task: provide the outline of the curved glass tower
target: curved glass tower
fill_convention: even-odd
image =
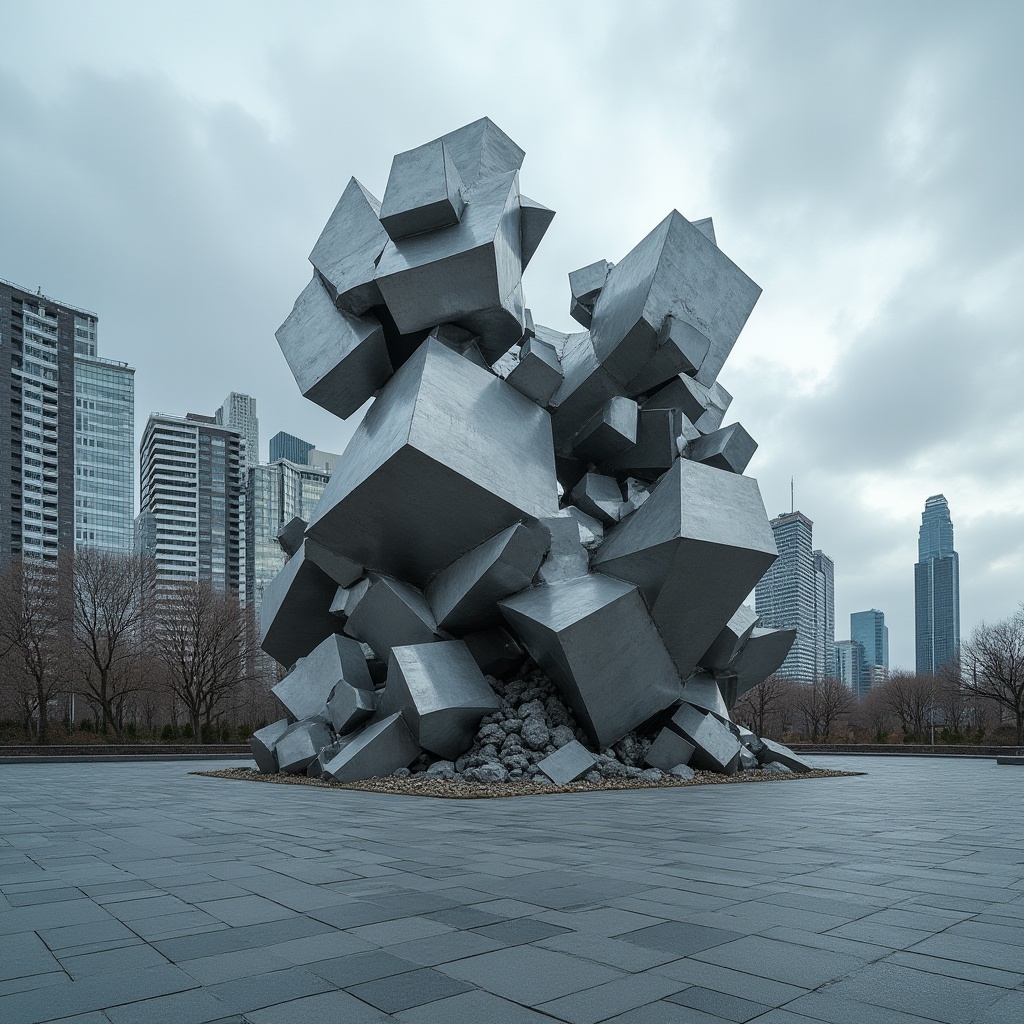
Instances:
[[[919,559],[915,566],[915,617],[916,669],[919,674],[933,674],[948,662],[958,659],[960,650],[959,559],[953,545],[953,526],[947,501],[942,494],[928,497],[925,504],[919,536]]]

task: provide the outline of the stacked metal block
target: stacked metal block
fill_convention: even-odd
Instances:
[[[639,728],[652,738],[646,761],[665,771],[684,765],[727,773],[781,755],[729,722],[729,706],[782,664],[793,631],[758,629],[756,616],[741,603],[778,555],[756,481],[742,475],[757,445],[738,423],[722,426],[731,398],[716,379],[761,291],[717,246],[710,219],[692,223],[674,211],[616,265],[603,259],[570,274],[571,315],[585,329],[567,334],[536,324],[523,299],[522,274],[555,214],[519,192],[524,151],[486,118],[394,158],[382,202],[353,178],[312,250],[313,275],[276,337],[303,395],[344,420],[371,402],[309,522],[284,523],[280,539],[289,561],[262,598],[262,645],[290,673],[274,689],[288,716],[256,734],[252,743],[261,771],[308,772],[344,782],[394,772],[434,759],[453,765],[472,745],[482,722],[502,712],[495,684],[535,665],[552,681],[574,721],[557,746],[529,751],[529,770],[561,781],[592,769],[602,753]]]

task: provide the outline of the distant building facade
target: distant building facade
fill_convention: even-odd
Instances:
[[[915,567],[915,631],[916,669],[919,674],[934,674],[946,664],[960,659],[959,557],[954,548],[953,526],[948,503],[942,494],[927,498],[919,534],[919,557]]]
[[[259,427],[255,398],[246,394],[231,392],[217,411],[215,417],[217,424],[237,429],[245,439],[245,463],[247,469],[259,463]]]
[[[809,683],[831,674],[834,668],[834,565],[830,557],[813,549],[813,522],[801,512],[796,511],[775,517],[771,522],[779,557],[757,585],[755,592],[755,609],[764,627],[797,629],[796,640],[778,674]]]
[[[0,280],[0,563],[16,557],[54,562],[61,551],[89,545],[127,553],[131,548],[134,478],[133,464],[134,370],[125,364],[97,356],[97,314]]]
[[[853,695],[859,695],[861,687],[861,667],[863,659],[863,651],[859,643],[853,640],[835,641],[834,648],[834,654],[835,664],[833,673]]]
[[[309,464],[307,457],[316,445],[282,431],[271,437],[269,444],[269,462],[274,463],[281,459],[286,459],[296,465],[305,465]]]
[[[269,464],[261,464],[251,468],[248,472],[246,561],[247,593],[258,620],[264,589],[285,564],[285,555],[276,538],[282,527],[293,518],[297,516],[308,522],[329,478],[329,472],[311,465],[298,465],[286,459],[280,459]]]
[[[882,612],[876,608],[850,614],[850,631],[851,639],[859,644],[862,652],[862,660],[860,666],[860,683],[858,695],[863,697],[871,687],[887,677],[889,666],[889,631]]]
[[[138,548],[155,560],[158,583],[165,587],[187,579],[209,580],[217,588],[235,591],[243,603],[246,598],[245,563],[246,508],[245,467],[246,439],[240,429],[217,423],[216,417],[190,413],[184,417],[155,413],[149,417],[140,446],[141,498],[137,526]]]

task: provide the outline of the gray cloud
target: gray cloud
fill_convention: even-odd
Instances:
[[[722,377],[737,398],[733,409],[762,445],[752,466],[772,514],[788,507],[790,475],[797,479],[797,504],[815,520],[816,542],[836,559],[838,636],[856,608],[881,606],[891,624],[894,662],[912,664],[912,567],[923,498],[943,490],[951,502],[962,559],[964,627],[1010,613],[1024,594],[1024,423],[1020,343],[1024,156],[1018,47],[1024,14],[1017,3],[709,2],[526,4],[513,14],[486,5],[186,4],[151,9],[128,4],[26,5],[6,17],[17,44],[0,54],[1,275],[99,312],[101,352],[137,365],[138,424],[152,411],[212,411],[230,389],[257,396],[264,440],[281,428],[340,449],[353,429],[301,401],[272,337],[310,271],[304,259],[350,174],[380,195],[392,154],[487,113],[528,150],[522,187],[559,213],[526,278],[527,298],[540,321],[568,328],[566,272],[602,256],[616,261],[673,207],[691,217],[714,215],[721,245],[766,291]]]

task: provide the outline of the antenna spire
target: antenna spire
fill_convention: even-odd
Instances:
[[[791,476],[791,514],[795,512],[795,477]]]

